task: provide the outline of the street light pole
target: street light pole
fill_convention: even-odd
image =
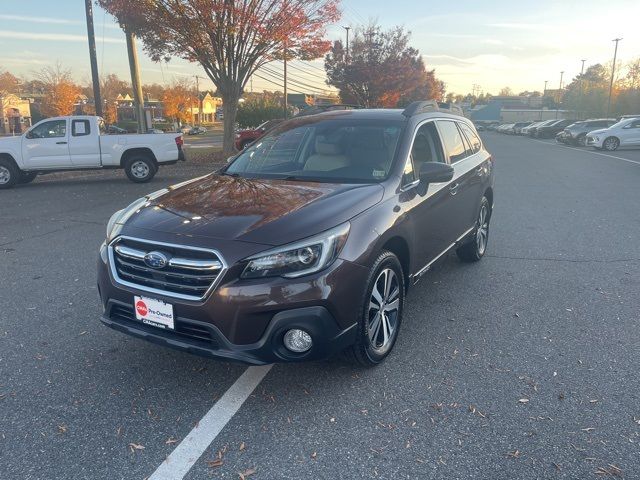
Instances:
[[[615,42],[615,47],[613,60],[611,78],[609,92],[607,110],[606,118],[609,118],[610,112],[612,92],[614,80],[615,71],[616,63],[617,56],[618,44],[623,38],[616,38],[611,41]]]
[[[343,26],[343,27],[346,31],[346,52],[345,59],[348,63],[349,53],[349,32],[351,28],[350,26]]]

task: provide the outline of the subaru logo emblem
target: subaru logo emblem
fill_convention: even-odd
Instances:
[[[148,253],[144,257],[144,263],[148,266],[155,269],[159,269],[164,268],[167,264],[169,259],[164,253],[157,251],[153,251]]]

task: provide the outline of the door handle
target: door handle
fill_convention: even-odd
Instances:
[[[459,184],[457,183],[450,185],[449,190],[451,195],[455,195],[457,194],[457,190],[459,186]]]
[[[65,141],[60,141],[55,143],[58,145],[64,145],[68,143]]]

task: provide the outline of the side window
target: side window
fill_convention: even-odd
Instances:
[[[466,124],[461,122],[457,123],[465,135],[470,144],[471,148],[471,153],[474,154],[480,151],[481,147],[481,142],[477,134]]]
[[[72,120],[72,136],[76,137],[79,136],[85,136],[90,134],[90,124],[88,120]]]
[[[434,122],[428,122],[419,127],[416,133],[412,147],[410,158],[406,165],[403,174],[403,184],[410,183],[418,178],[420,170],[422,164],[428,162],[435,162],[446,163],[438,133],[436,128]]]
[[[633,122],[632,121],[631,128],[640,128],[640,120],[637,120]]]
[[[29,132],[29,138],[57,138],[66,136],[66,120],[56,120],[54,121],[49,121],[41,124],[36,127]]]
[[[443,120],[437,120],[438,128],[441,133],[442,139],[448,155],[450,163],[454,163],[463,159],[467,156],[466,150],[462,135],[456,125],[455,121]]]

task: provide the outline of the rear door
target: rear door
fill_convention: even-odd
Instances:
[[[69,139],[69,151],[72,165],[79,167],[96,167],[100,166],[100,153],[98,136],[98,132],[93,132],[90,120],[86,119],[75,119],[71,118],[71,135]]]
[[[478,173],[482,167],[483,160],[478,154],[480,150],[479,144],[476,151],[467,142],[456,120],[438,120],[437,124],[449,161],[454,168],[454,176],[448,188],[448,192],[451,198],[450,206],[451,228],[448,242],[453,243],[466,233],[474,224],[477,213],[477,205],[480,199],[479,185],[478,181],[480,177]]]
[[[28,169],[50,169],[69,168],[72,166],[69,153],[68,142],[69,138],[68,119],[57,119],[43,122],[33,128],[26,134],[22,144],[22,152],[24,163]]]

